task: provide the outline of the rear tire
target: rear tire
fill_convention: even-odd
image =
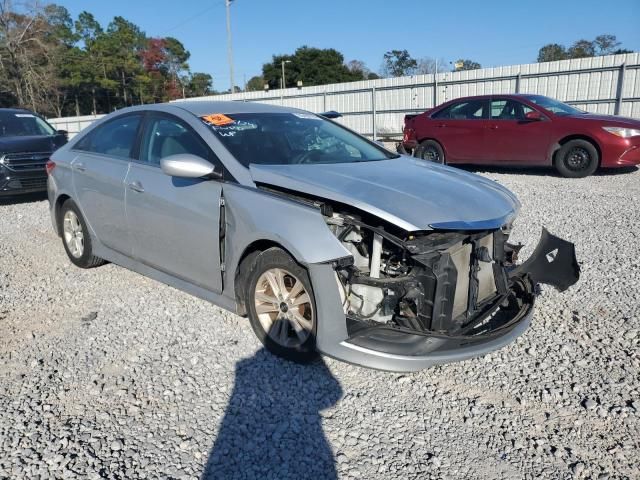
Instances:
[[[93,255],[90,235],[85,221],[77,206],[73,200],[69,199],[64,202],[60,210],[59,227],[62,237],[63,245],[68,256],[72,263],[81,268],[93,268],[107,263],[102,259]]]
[[[599,155],[597,150],[593,144],[586,140],[576,139],[568,142],[559,149],[555,155],[554,162],[555,167],[560,174],[567,178],[583,178],[591,175],[597,170],[599,163]]]
[[[269,351],[283,358],[300,363],[308,363],[319,357],[316,349],[317,317],[314,295],[307,271],[282,249],[273,247],[264,251],[257,256],[247,276],[245,292],[245,304],[251,325],[256,335]]]
[[[429,161],[436,163],[445,164],[446,162],[445,155],[442,147],[437,141],[433,140],[426,140],[421,142],[415,150],[414,156]]]

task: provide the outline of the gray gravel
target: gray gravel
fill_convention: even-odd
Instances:
[[[543,287],[532,328],[513,345],[485,357],[411,374],[395,374],[368,370],[329,359],[306,368],[279,360],[262,351],[247,321],[200,300],[111,264],[87,272],[72,266],[50,227],[46,200],[0,205],[0,478],[198,478],[207,473],[212,478],[352,478],[356,479],[489,478],[640,478],[640,171],[567,181],[544,172],[483,172],[514,190],[524,204],[513,237],[527,244],[525,255],[531,252],[542,226],[576,243],[583,274],[580,283],[563,294]]]

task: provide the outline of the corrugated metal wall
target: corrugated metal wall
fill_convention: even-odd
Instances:
[[[238,93],[187,99],[200,101],[213,100],[252,101],[295,107],[318,113],[335,109],[344,115],[340,122],[365,135],[381,137],[399,136],[405,113],[418,113],[451,99],[472,95],[508,93],[536,93],[553,97],[592,112],[640,118],[640,53],[633,53],[553,62],[507,66],[459,72],[447,72],[436,75],[421,75],[281,90]],[[74,134],[97,117],[52,118],[51,123]]]

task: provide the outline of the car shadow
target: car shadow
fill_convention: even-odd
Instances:
[[[338,479],[333,454],[323,431],[320,411],[334,405],[342,395],[342,388],[321,359],[313,365],[299,365],[276,357],[262,349],[251,357],[238,362],[235,372],[235,384],[223,419],[203,473],[201,479],[268,478],[293,478]]]
[[[515,174],[537,176],[547,176],[563,178],[553,167],[525,167],[503,166],[456,165],[451,166],[473,173]],[[634,166],[629,167],[613,168],[599,168],[592,176],[610,176],[633,173],[640,169]]]
[[[46,200],[47,198],[47,192],[40,192],[36,193],[24,194],[19,195],[5,196],[0,196],[0,206],[5,205],[19,204],[36,202]]]

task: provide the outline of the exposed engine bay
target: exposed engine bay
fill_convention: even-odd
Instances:
[[[365,212],[337,202],[330,202],[288,190],[261,185],[261,189],[302,202],[319,210],[330,230],[351,255],[334,262],[335,275],[351,341],[356,342],[374,332],[384,330],[456,339],[462,341],[499,336],[523,319],[533,306],[539,283],[545,283],[563,291],[578,281],[580,271],[573,244],[551,234],[543,228],[542,236],[532,255],[524,263],[518,264],[518,254],[522,247],[508,242],[511,224],[498,229],[476,230],[436,230],[408,232]]]
[[[408,234],[404,238],[364,223],[358,215],[327,212],[325,219],[330,229],[352,255],[353,264],[336,267],[336,276],[350,333],[373,326],[385,326],[419,332],[449,336],[473,336],[492,333],[514,323],[525,304],[533,304],[537,280],[524,271],[518,272],[516,268],[517,255],[521,246],[508,243],[510,228],[481,231],[436,231]],[[562,242],[573,249],[573,245],[551,236],[545,231],[548,240]]]

